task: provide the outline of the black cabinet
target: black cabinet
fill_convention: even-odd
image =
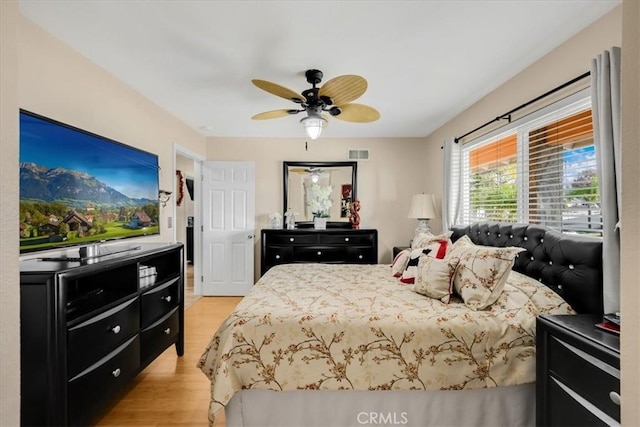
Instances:
[[[392,253],[393,255],[393,259],[395,259],[398,254],[404,250],[409,249],[411,248],[408,246],[394,246],[393,249]]]
[[[261,275],[274,265],[301,262],[338,263],[364,263],[373,264],[377,263],[378,253],[377,240],[377,229],[360,229],[356,230],[342,229],[328,229],[324,230],[306,229],[283,230],[279,229],[263,229],[261,235]]]
[[[613,426],[620,425],[620,366],[619,336],[599,330],[594,326],[602,319],[598,316],[588,315],[544,315],[537,318],[536,379],[536,426]]]
[[[21,425],[86,425],[91,423],[115,394],[170,345],[175,345],[177,354],[181,356],[184,348],[183,261],[183,244],[148,244],[135,246],[109,246],[111,254],[83,260],[76,258],[45,258],[25,260],[20,263],[21,328]]]

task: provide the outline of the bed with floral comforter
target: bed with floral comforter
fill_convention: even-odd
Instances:
[[[569,314],[574,312],[559,296],[547,287],[522,274],[512,271],[498,300],[485,310],[472,311],[454,296],[449,304],[417,293],[391,275],[389,265],[367,265],[287,264],[272,268],[262,277],[217,331],[197,365],[211,379],[210,421],[222,409],[236,392],[243,389],[290,390],[461,390],[533,383],[535,379],[535,318],[541,314]]]

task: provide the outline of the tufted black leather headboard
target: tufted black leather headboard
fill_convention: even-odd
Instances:
[[[469,226],[453,226],[451,238],[454,242],[465,234],[476,244],[495,247],[516,246],[524,248],[528,251],[518,254],[513,269],[540,281],[556,292],[578,313],[599,314],[603,313],[602,280],[602,240],[595,238],[564,234],[537,225],[498,223],[474,223]]]

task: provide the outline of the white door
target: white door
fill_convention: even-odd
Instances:
[[[203,196],[202,234],[203,250],[202,255],[203,295],[217,296],[228,295],[240,296],[246,294],[253,284],[255,225],[255,195],[254,162],[203,162],[202,172],[203,180],[202,192]]]

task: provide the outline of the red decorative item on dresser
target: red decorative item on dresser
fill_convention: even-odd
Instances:
[[[360,203],[359,199],[355,199],[355,201],[351,203],[350,208],[351,215],[350,218],[349,217],[353,229],[359,229],[360,221],[360,213],[359,215],[360,207]]]

